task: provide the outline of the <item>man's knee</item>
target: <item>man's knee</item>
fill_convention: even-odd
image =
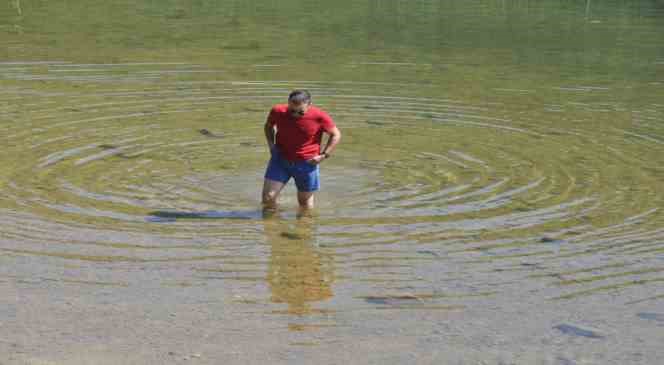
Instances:
[[[263,203],[275,203],[278,197],[279,191],[269,190],[264,192],[263,191],[262,198]]]
[[[300,206],[302,207],[309,208],[313,208],[314,204],[314,197],[313,193],[300,193],[302,192],[298,193],[298,201]]]
[[[284,184],[277,181],[269,180],[271,179],[265,179],[262,194],[262,202],[265,204],[275,204],[278,197],[284,185]]]

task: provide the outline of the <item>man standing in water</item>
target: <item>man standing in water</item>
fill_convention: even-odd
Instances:
[[[319,190],[319,164],[330,157],[341,137],[341,133],[331,118],[327,113],[311,104],[311,94],[305,90],[296,90],[290,93],[287,104],[278,104],[272,107],[264,127],[265,134],[271,155],[266,171],[262,195],[262,201],[265,208],[271,209],[275,208],[279,194],[291,177],[293,177],[298,191],[297,196],[299,204],[302,209],[311,209],[314,205],[314,192]],[[321,151],[321,146],[323,133],[330,134],[325,146]]]

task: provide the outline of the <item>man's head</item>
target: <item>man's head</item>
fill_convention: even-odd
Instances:
[[[311,103],[311,97],[310,93],[306,90],[294,90],[289,94],[288,101],[288,109],[291,114],[292,115],[297,118],[302,116],[305,114]]]

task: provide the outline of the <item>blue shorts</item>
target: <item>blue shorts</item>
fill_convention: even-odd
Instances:
[[[286,184],[293,176],[298,191],[303,192],[313,192],[319,190],[320,186],[319,179],[319,166],[303,161],[292,162],[284,159],[276,149],[273,149],[271,158],[268,164],[264,177],[267,179],[280,182]]]

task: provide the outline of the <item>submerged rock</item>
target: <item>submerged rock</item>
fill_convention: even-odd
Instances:
[[[198,132],[202,135],[215,138],[222,138],[224,137],[223,134],[218,134],[210,131],[206,129],[199,129]]]
[[[424,254],[432,255],[433,256],[438,257],[441,256],[437,253],[433,251],[429,250],[418,250],[417,253]]]
[[[299,234],[294,232],[290,232],[284,231],[285,232],[281,232],[280,236],[291,240],[300,240],[304,238],[303,236]]]
[[[560,241],[552,237],[548,236],[545,236],[540,239],[540,242],[547,243],[551,243]]]
[[[372,295],[364,297],[365,301],[372,304],[391,305],[397,305],[412,302],[421,302],[422,298],[414,294],[410,293],[403,293],[401,294],[376,295]]]

